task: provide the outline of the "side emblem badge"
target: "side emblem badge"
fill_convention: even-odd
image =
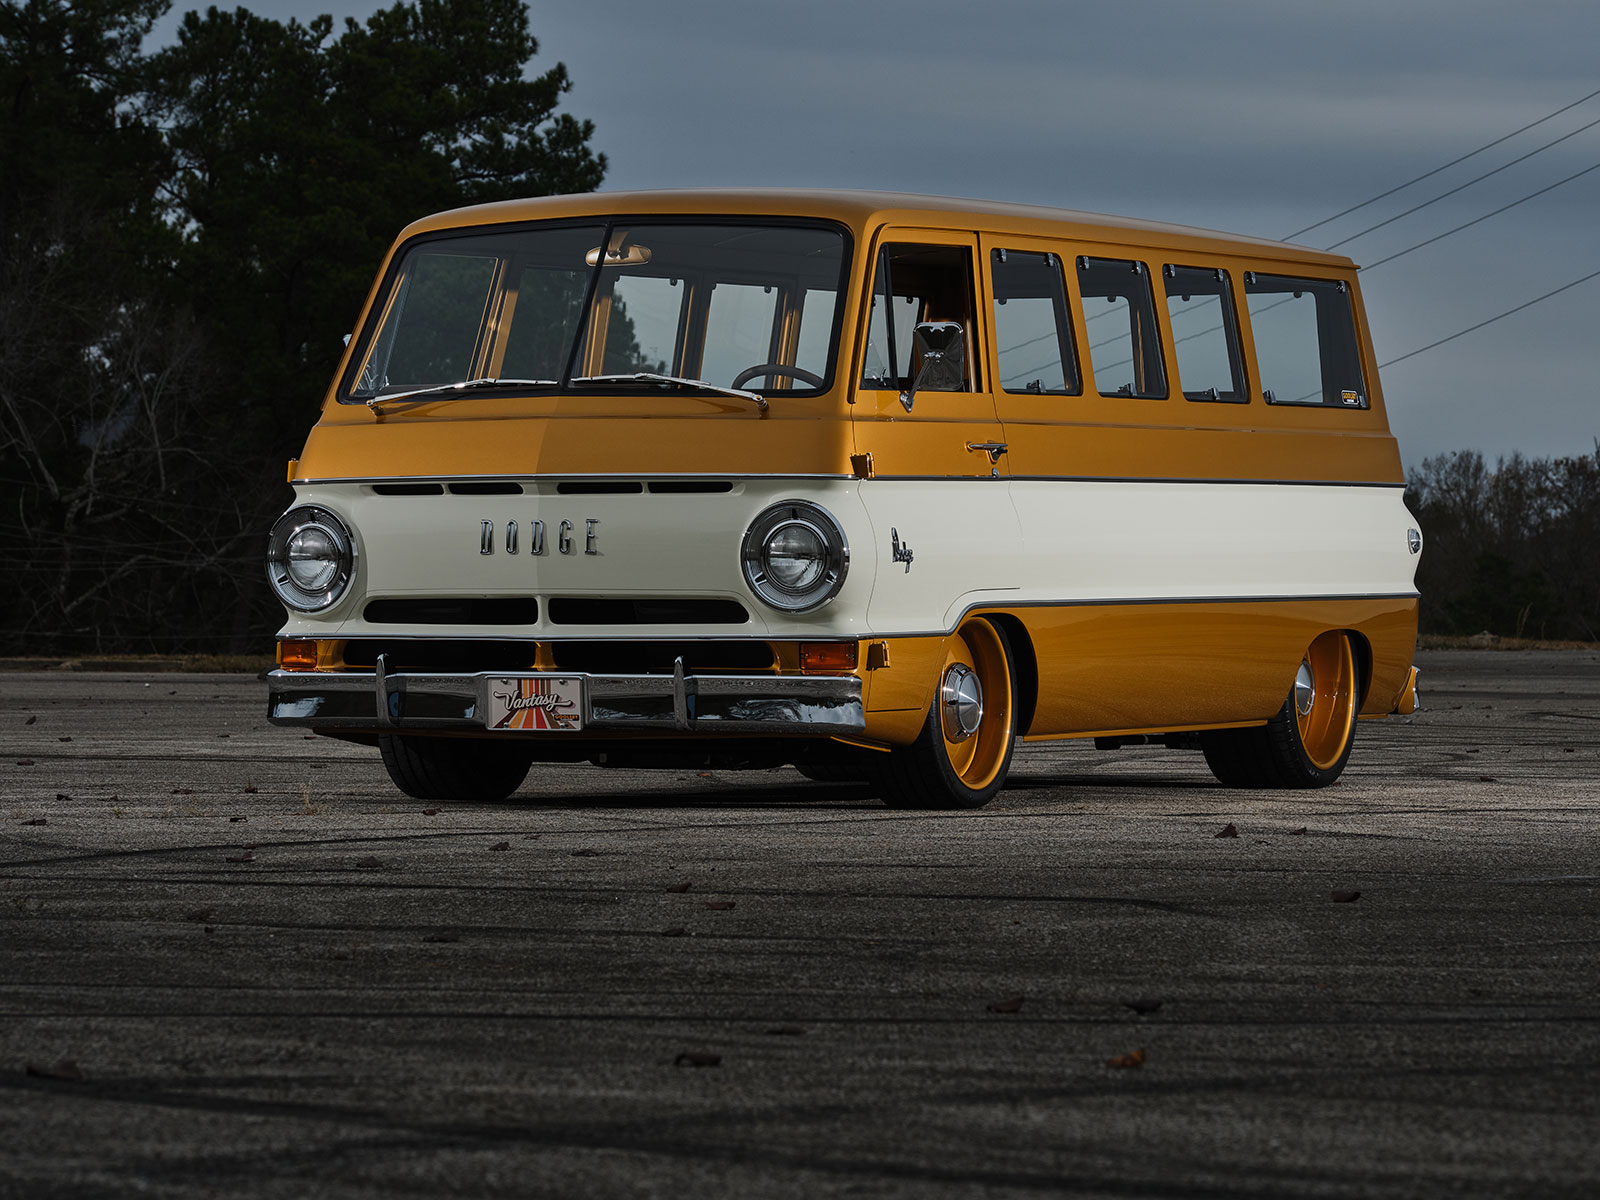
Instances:
[[[901,562],[905,564],[905,572],[909,573],[914,556],[913,552],[909,545],[903,545],[900,541],[896,527],[891,527],[892,562]]]

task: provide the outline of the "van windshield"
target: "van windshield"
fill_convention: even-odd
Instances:
[[[346,393],[351,402],[438,388],[455,395],[489,394],[506,387],[582,391],[695,386],[813,394],[831,384],[847,255],[844,232],[824,225],[674,221],[659,218],[472,231],[416,241],[402,256]]]

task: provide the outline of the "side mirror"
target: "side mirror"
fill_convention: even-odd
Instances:
[[[901,391],[900,401],[908,412],[912,410],[915,393],[920,390],[959,391],[965,386],[964,329],[958,322],[921,322],[913,328],[913,339],[919,365],[909,391]]]

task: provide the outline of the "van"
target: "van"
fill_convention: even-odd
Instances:
[[[297,500],[270,531],[266,574],[288,611],[270,681],[270,720],[376,746],[395,785],[421,800],[500,799],[520,789],[536,763],[725,768],[792,765],[813,779],[860,779],[893,807],[973,808],[1003,788],[1016,742],[1088,737],[1104,748],[1143,742],[1199,751],[1225,786],[1306,788],[1331,784],[1347,765],[1358,721],[1415,708],[1418,532],[1387,420],[1354,264],[1340,255],[1172,225],[1021,205],[862,192],[721,190],[590,194],[487,204],[428,217],[403,230],[382,267],[302,455],[288,467]]]

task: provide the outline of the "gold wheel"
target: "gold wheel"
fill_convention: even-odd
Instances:
[[[1357,674],[1350,638],[1341,632],[1329,632],[1321,635],[1311,644],[1297,672],[1292,699],[1300,742],[1307,758],[1318,770],[1327,771],[1336,767],[1344,757],[1353,732],[1357,707]]]
[[[972,620],[963,625],[949,642],[936,699],[944,755],[954,776],[967,788],[978,792],[989,786],[1006,765],[1014,729],[1013,708],[1015,702],[1006,650],[995,627],[985,620]]]

